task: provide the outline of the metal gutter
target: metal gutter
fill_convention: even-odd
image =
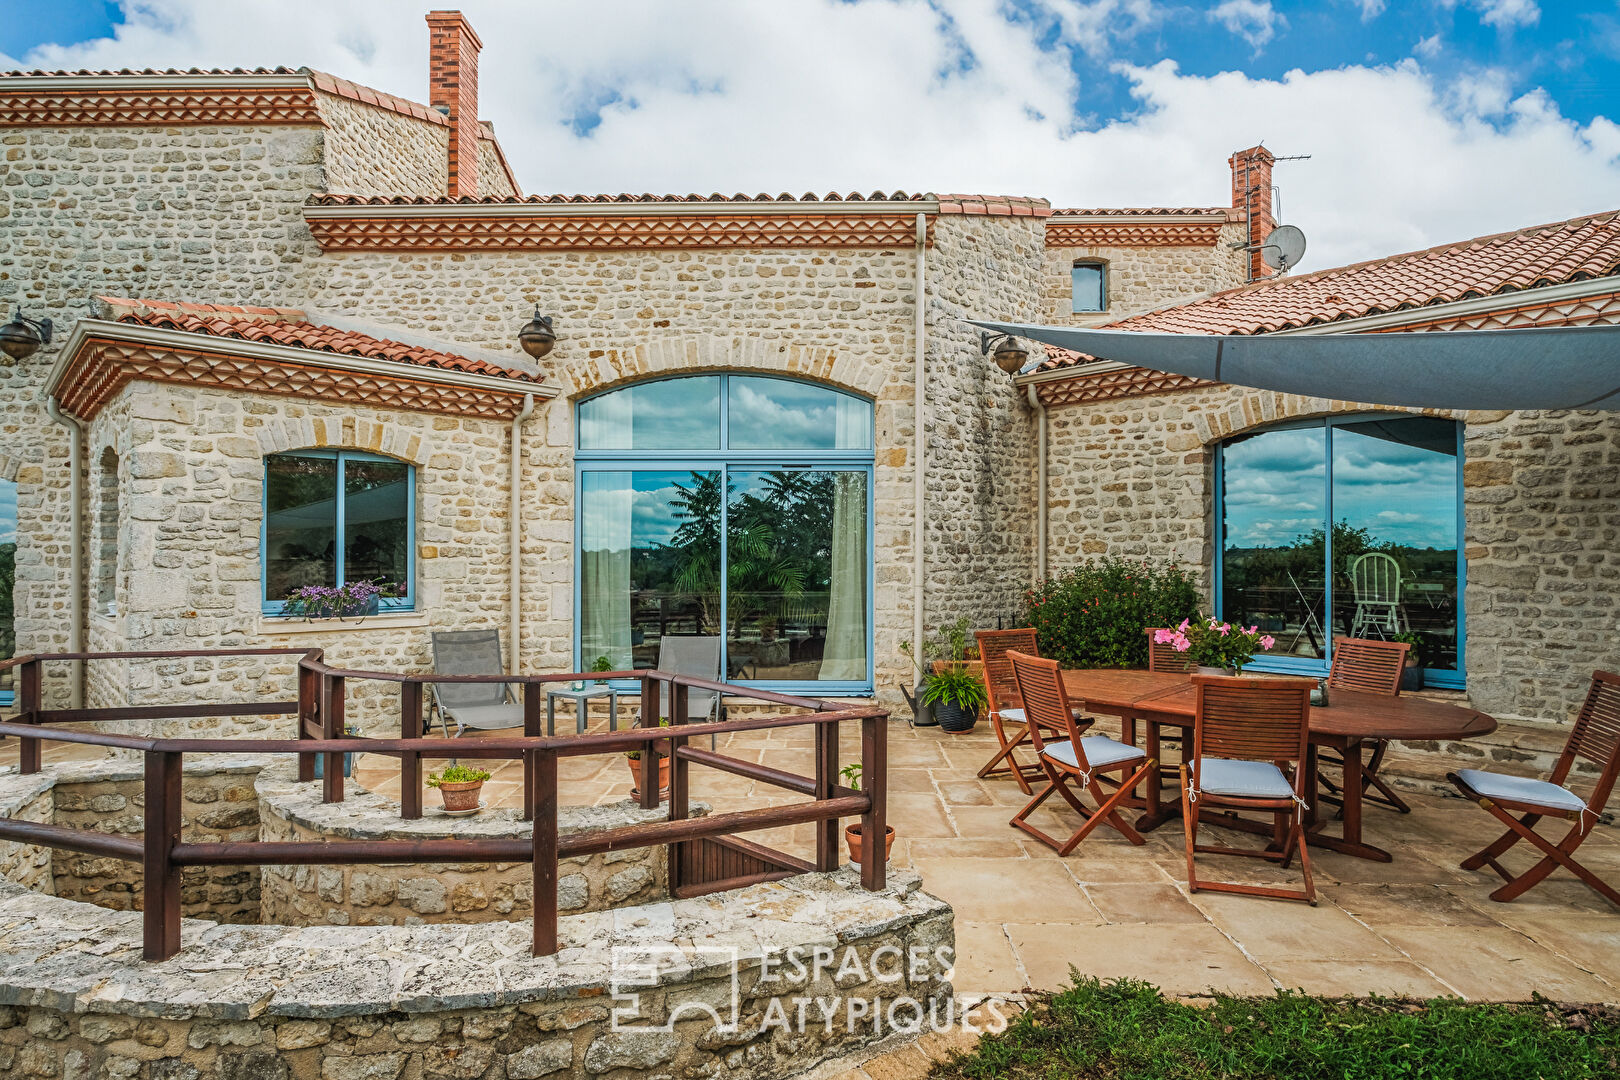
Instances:
[[[128,323],[86,318],[77,320],[44,384],[44,393],[54,397],[63,376],[84,345],[92,338],[207,353],[226,353],[234,356],[304,367],[316,367],[472,389],[517,396],[531,395],[546,400],[561,394],[559,386],[441,368],[219,336]]]
[[[522,437],[524,424],[534,412],[535,401],[532,395],[525,395],[523,407],[511,420],[510,500],[509,519],[509,582],[508,672],[515,673],[521,670],[521,503]]]
[[[1037,385],[1027,383],[1025,387],[1028,401],[1037,414],[1037,523],[1037,552],[1034,583],[1038,585],[1047,578],[1048,550],[1048,419],[1046,406],[1040,401]]]
[[[913,659],[918,663],[924,662],[925,545],[926,505],[926,422],[927,407],[926,386],[926,273],[928,220],[926,212],[918,212],[915,220],[914,387],[914,436],[913,459],[914,489],[912,631]]]

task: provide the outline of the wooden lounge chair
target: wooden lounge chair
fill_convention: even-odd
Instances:
[[[1014,650],[1029,655],[1038,655],[1037,632],[1032,628],[990,631],[979,631],[975,634],[983,667],[990,721],[1000,749],[977,773],[980,778],[1011,774],[1024,794],[1032,794],[1029,779],[1040,775],[1039,765],[1021,762],[1015,750],[1029,741],[1026,716],[1011,663],[1007,658],[1008,650]],[[1011,738],[1008,734],[1009,725],[1017,730]]]
[[[427,730],[431,731],[433,718],[436,714],[445,733],[449,737],[449,724],[455,723],[457,737],[468,729],[489,730],[523,727],[523,707],[509,692],[508,683],[491,682],[487,683],[430,683],[432,702],[428,717]],[[435,675],[505,675],[499,629],[433,632],[431,638]]]
[[[1150,671],[1184,673],[1192,670],[1196,666],[1191,659],[1190,652],[1178,652],[1171,644],[1158,642],[1156,638],[1159,628],[1144,628],[1148,639],[1148,658]]]
[[[1410,645],[1406,643],[1352,638],[1334,639],[1331,666],[1327,681],[1329,689],[1342,689],[1393,697],[1399,696],[1401,679]],[[1363,765],[1363,802],[1373,802],[1403,813],[1410,813],[1410,807],[1378,774],[1389,744],[1384,739],[1362,744],[1372,746],[1371,756]],[[1319,763],[1343,767],[1344,760],[1336,751],[1319,750]],[[1329,793],[1321,797],[1324,801],[1342,803],[1333,793],[1340,789],[1327,778],[1319,775],[1319,780]]]
[[[1308,679],[1272,679],[1195,675],[1196,705],[1192,756],[1180,766],[1188,883],[1190,891],[1209,890],[1316,903],[1301,811],[1306,807],[1304,763],[1308,744],[1309,696],[1316,683]],[[1304,889],[1298,890],[1198,879],[1195,852],[1271,859],[1286,867],[1298,850]],[[1200,814],[1214,808],[1268,811],[1274,815],[1274,845],[1262,850],[1197,845]],[[1292,764],[1293,780],[1283,771]]]
[[[1572,857],[1587,836],[1608,801],[1620,769],[1620,675],[1598,670],[1549,781],[1465,768],[1447,776],[1460,790],[1508,828],[1498,839],[1460,864],[1467,871],[1489,866],[1507,883],[1489,895],[1494,902],[1513,901],[1561,865],[1618,908],[1620,893]],[[1543,852],[1543,858],[1521,874],[1512,875],[1497,860],[1521,839]],[[1597,765],[1599,777],[1585,801],[1565,786],[1577,761]],[[1567,834],[1555,844],[1533,830],[1541,817],[1557,817],[1573,822]]]
[[[1134,844],[1145,844],[1144,838],[1118,814],[1119,805],[1157,765],[1143,750],[1101,735],[1083,736],[1068,700],[1058,662],[1014,651],[1008,653],[1028,721],[1026,728],[1041,767],[1048,779],[1048,785],[1011,819],[1011,824],[1054,848],[1060,856],[1066,856],[1101,822],[1106,822]],[[1055,839],[1028,822],[1026,818],[1054,793],[1058,793],[1083,819],[1082,825],[1065,842]],[[1110,795],[1097,782],[1100,774],[1120,773],[1120,786]],[[1088,809],[1068,785],[1074,779],[1096,801],[1095,809]],[[1068,737],[1061,740],[1047,740],[1042,731],[1063,731]]]

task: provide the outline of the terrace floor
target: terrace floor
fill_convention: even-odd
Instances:
[[[892,863],[916,867],[927,889],[956,908],[958,992],[998,994],[1065,984],[1071,967],[1095,977],[1133,976],[1177,994],[1198,995],[1212,988],[1246,995],[1296,987],[1320,994],[1458,995],[1481,1000],[1527,1000],[1533,991],[1560,1000],[1620,1002],[1620,912],[1562,870],[1513,904],[1487,899],[1499,878],[1457,869],[1459,861],[1497,834],[1494,820],[1463,799],[1415,796],[1410,816],[1369,806],[1365,828],[1370,841],[1395,854],[1385,865],[1321,850],[1313,854],[1319,906],[1186,890],[1181,828],[1175,822],[1149,834],[1139,848],[1102,826],[1065,859],[1007,824],[1025,798],[1011,779],[978,780],[974,773],[996,748],[988,723],[963,736],[896,723],[890,728],[889,816],[897,832]],[[813,772],[810,732],[802,728],[731,734],[721,747],[728,754],[807,774]],[[574,758],[559,762],[564,801],[597,802],[626,797],[631,777],[622,757]],[[745,779],[692,766],[693,795],[722,811],[798,801],[799,797]],[[1599,825],[1579,853],[1598,873],[1620,881],[1620,828]],[[1245,859],[1199,856],[1205,872],[1296,882],[1297,874]],[[520,793],[520,766],[504,762],[485,789],[487,802],[516,806]],[[392,762],[362,758],[358,777],[363,786],[398,797],[398,774]],[[759,841],[808,857],[813,847],[810,825],[751,835]],[[1066,837],[1078,823],[1065,805],[1036,814],[1042,830]],[[1200,837],[1248,842],[1243,835],[1213,828]],[[856,758],[855,732],[848,731],[845,759]],[[1514,869],[1529,864],[1522,850],[1507,858]]]

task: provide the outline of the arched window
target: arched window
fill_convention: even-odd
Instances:
[[[14,481],[0,479],[0,660],[11,659],[15,654],[14,596],[18,521],[17,485]],[[0,705],[11,705],[14,700],[14,669],[8,669],[0,674]]]
[[[576,651],[581,668],[620,669],[657,666],[662,640],[679,634],[719,637],[724,678],[829,691],[870,692],[873,411],[870,401],[822,386],[784,378],[746,375],[706,375],[642,382],[585,400],[578,405],[576,581]]]
[[[1321,674],[1328,670],[1334,636],[1411,641],[1432,685],[1461,687],[1464,673],[1463,558],[1461,547],[1461,425],[1447,419],[1401,414],[1365,414],[1285,424],[1239,435],[1223,443],[1217,458],[1216,513],[1219,524],[1216,581],[1219,614],[1224,620],[1257,625],[1277,641],[1273,649],[1257,659],[1256,667]]]
[[[264,520],[261,538],[264,613],[281,614],[290,592],[306,586],[336,586],[363,581],[393,586],[398,595],[379,601],[383,610],[411,610],[415,603],[414,469],[407,463],[378,455],[346,450],[302,450],[265,457]]]
[[[92,603],[95,614],[116,615],[116,576],[118,545],[118,456],[111,447],[106,447],[100,456],[94,498],[93,552],[94,582]]]
[[[1107,310],[1108,302],[1106,264],[1095,260],[1078,260],[1073,263],[1071,274],[1072,312],[1077,313],[1099,313]]]

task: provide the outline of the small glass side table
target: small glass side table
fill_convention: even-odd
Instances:
[[[556,704],[558,698],[572,700],[576,713],[576,731],[581,734],[586,730],[590,700],[604,697],[608,698],[610,731],[617,731],[618,690],[610,684],[584,683],[569,683],[558,685],[548,685],[546,693],[548,735],[554,735]]]

